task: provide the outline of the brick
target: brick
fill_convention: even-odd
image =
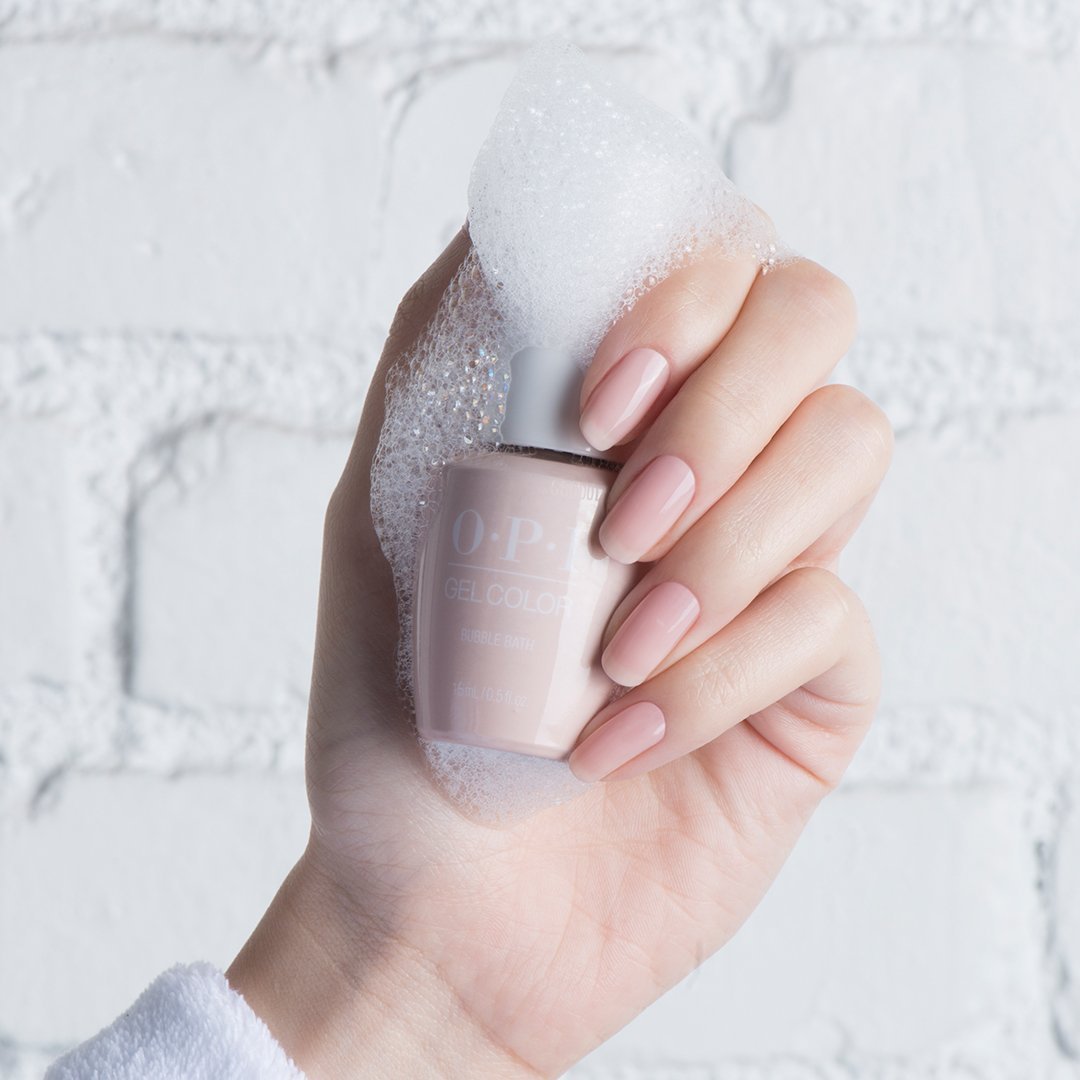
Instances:
[[[257,922],[306,842],[308,821],[303,782],[299,776],[232,775],[165,778],[107,775],[70,778],[57,805],[49,813],[0,835],[0,956],[0,1010],[6,1034],[25,1044],[63,1044],[86,1038],[117,1016],[159,972],[177,962],[202,959],[226,967]]]
[[[884,662],[886,706],[962,701],[1022,711],[1052,713],[1074,698],[1075,664],[1071,650],[1057,645],[1075,638],[1075,612],[1080,609],[1080,576],[1076,568],[1077,509],[1073,495],[1080,485],[1080,427],[1070,414],[1012,422],[992,445],[953,450],[925,432],[899,441],[893,467],[868,518],[841,561],[841,574],[861,594],[874,620]]]
[[[1080,180],[1080,112],[1061,103],[1073,101],[1080,76],[1080,58],[1029,57],[1021,52],[989,49],[963,51],[932,44],[867,49],[839,43],[798,56],[781,106],[742,126],[732,141],[732,177],[773,216],[784,235],[799,249],[844,276],[859,297],[862,323],[866,329],[952,331],[958,327],[1077,326],[1073,283],[1080,274],[1080,215],[1073,195]]]
[[[380,161],[376,106],[362,63],[345,60],[331,72],[296,64],[278,50],[135,37],[5,46],[0,76],[0,146],[17,149],[0,160],[0,335],[43,329],[62,331],[134,329],[236,334],[308,333],[356,337],[365,326],[366,254]]]
[[[911,1071],[888,1075],[931,1076],[930,1064],[963,1047],[984,1063],[1016,1058],[1031,1064],[1052,1059],[1051,1035],[1038,1014],[1041,948],[1031,850],[1020,824],[1022,800],[1004,790],[855,790],[842,791],[824,803],[770,893],[734,940],[586,1060],[582,1070],[623,1066],[672,1070],[723,1063],[795,1060],[826,1063],[838,1059],[867,1066],[853,1075],[877,1076],[874,1064],[911,1061]]]
[[[1080,1058],[1080,785],[1077,781],[1074,760],[1073,773],[1065,787],[1065,805],[1061,807],[1063,822],[1057,845],[1051,856],[1054,873],[1052,877],[1053,887],[1047,896],[1052,928],[1051,942],[1055,952],[1054,960],[1057,967],[1054,984],[1057,993],[1056,1010],[1057,1029],[1062,1046],[1075,1058]]]
[[[58,1056],[59,1050],[55,1053],[43,1049],[11,1046],[12,1047],[0,1047],[0,1077],[4,1080],[41,1080],[50,1062]]]
[[[344,47],[369,40],[412,43],[433,50],[455,44],[460,51],[505,48],[506,42],[527,41],[555,31],[570,35],[579,43],[625,49],[665,46],[679,55],[714,56],[726,50],[790,49],[843,39],[864,44],[921,38],[970,43],[1004,43],[1032,50],[1059,50],[1075,38],[1076,11],[1064,1],[999,0],[992,6],[973,7],[969,0],[941,0],[932,6],[911,4],[902,0],[879,0],[873,5],[831,0],[805,0],[795,8],[783,0],[761,0],[749,9],[734,4],[692,10],[675,0],[580,0],[553,7],[525,4],[486,6],[474,0],[449,7],[439,0],[378,0],[360,5],[334,0],[229,0],[157,0],[152,5],[139,0],[2,0],[0,35],[11,39],[128,33],[135,31],[256,39],[281,39],[315,48]]]
[[[451,239],[466,219],[468,181],[472,162],[496,114],[501,99],[517,67],[507,59],[452,67],[444,72],[423,72],[403,95],[400,120],[389,147],[384,209],[377,226],[376,250],[381,270],[373,284],[372,309],[383,327],[388,328],[400,298]]]
[[[1008,333],[959,331],[947,334],[859,335],[849,353],[835,369],[835,379],[861,387],[886,411],[898,437],[914,431],[929,432],[953,449],[966,443],[999,444],[1009,437],[1007,422],[1045,415],[1080,412],[1080,368],[1075,361],[1080,349],[1080,334],[1056,331],[1030,333],[1020,329]]]
[[[27,680],[61,680],[68,674],[71,630],[70,594],[72,586],[69,563],[69,466],[65,432],[59,425],[44,421],[23,421],[5,418],[0,421],[0,683]]]
[[[183,436],[161,477],[140,500],[135,523],[133,694],[159,702],[256,706],[291,700],[302,710],[310,677],[323,517],[326,503],[344,464],[349,440],[240,425],[225,429],[209,428]]]

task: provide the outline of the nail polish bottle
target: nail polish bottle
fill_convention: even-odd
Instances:
[[[501,428],[502,449],[467,456],[446,465],[438,507],[427,524],[418,560],[414,615],[414,689],[418,731],[426,739],[470,744],[556,759],[567,755],[587,721],[609,700],[614,686],[600,667],[600,642],[608,620],[641,571],[608,558],[597,541],[597,531],[617,469],[586,443],[579,429],[579,396],[584,372],[572,355],[556,350],[529,346],[512,356],[510,387]]]

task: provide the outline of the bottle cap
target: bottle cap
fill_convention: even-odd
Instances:
[[[510,363],[510,385],[500,435],[503,443],[529,448],[553,450],[607,461],[602,452],[589,445],[580,430],[580,395],[584,377],[584,368],[571,353],[564,350],[530,346],[516,352]]]

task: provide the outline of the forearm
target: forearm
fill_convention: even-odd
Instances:
[[[264,1021],[283,1048],[311,1080],[335,1080],[339,1077],[494,1078],[535,1077],[539,1074],[506,1050],[463,1009],[457,995],[426,959],[336,899],[332,885],[315,870],[306,856],[293,869],[252,935],[226,973],[229,983]]]

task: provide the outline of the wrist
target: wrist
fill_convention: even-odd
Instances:
[[[540,1075],[502,1046],[465,1011],[453,989],[419,953],[341,898],[337,887],[316,868],[307,853],[289,875],[254,932],[225,974],[229,983],[267,1025],[272,1035],[310,1080],[332,1080],[339,1077],[499,1077],[536,1077]]]

